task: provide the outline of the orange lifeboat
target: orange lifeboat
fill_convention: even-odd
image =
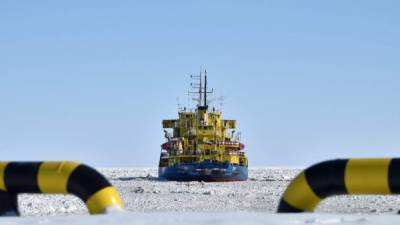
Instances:
[[[172,144],[172,142],[168,141],[170,142],[166,142],[161,145],[161,148],[165,150],[171,150]]]

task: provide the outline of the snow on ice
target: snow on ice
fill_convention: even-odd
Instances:
[[[100,170],[116,187],[125,203],[126,212],[97,216],[89,216],[83,202],[76,197],[68,195],[57,195],[23,194],[19,196],[20,211],[23,217],[0,217],[0,224],[54,224],[58,225],[71,224],[161,224],[165,225],[172,224],[176,225],[183,224],[205,224],[209,225],[218,224],[340,224],[392,224],[400,222],[400,216],[395,215],[400,208],[400,199],[396,196],[338,196],[329,198],[322,202],[314,214],[276,214],[275,211],[282,193],[290,181],[301,170],[290,168],[249,168],[249,180],[245,182],[211,183],[199,182],[170,182],[157,180],[157,168],[108,168]]]

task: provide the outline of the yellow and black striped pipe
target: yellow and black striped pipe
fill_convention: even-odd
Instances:
[[[301,172],[289,185],[281,198],[278,208],[278,213],[311,212],[315,209],[319,202],[328,196],[348,194],[377,194],[381,195],[390,194],[400,194],[400,158],[382,158],[380,159],[341,159],[322,162],[314,165]]]
[[[20,193],[68,193],[76,195],[85,202],[90,214],[98,214],[105,213],[107,209],[114,208],[123,208],[123,203],[117,191],[104,176],[89,166],[75,162],[64,161],[58,162],[0,162],[0,199],[6,198],[10,198],[9,202],[14,205],[16,204],[16,195]],[[0,202],[2,210],[6,209],[11,206],[4,206],[5,202]]]

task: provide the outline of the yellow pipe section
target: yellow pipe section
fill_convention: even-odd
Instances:
[[[68,161],[60,161],[58,162],[0,162],[0,191],[13,195],[23,193],[43,193],[74,194],[84,201],[88,209],[90,214],[99,214],[106,213],[108,208],[119,209],[123,209],[123,203],[117,191],[104,176],[92,168],[80,163]],[[16,203],[2,203],[5,207],[0,206],[0,215],[10,208],[14,208],[14,212],[18,215],[18,211],[17,207],[11,205]]]
[[[278,212],[313,212],[321,200],[332,195],[351,194],[400,194],[400,159],[394,158],[381,158],[373,159],[341,159],[322,162],[314,165],[301,172],[288,186],[282,197],[278,207]]]

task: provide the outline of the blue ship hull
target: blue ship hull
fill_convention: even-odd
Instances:
[[[212,182],[235,181],[243,181],[247,180],[248,176],[248,170],[247,166],[241,166],[232,164],[227,162],[223,163],[217,162],[204,161],[200,163],[183,164],[167,167],[159,167],[159,178],[162,179],[176,181],[201,181]]]

